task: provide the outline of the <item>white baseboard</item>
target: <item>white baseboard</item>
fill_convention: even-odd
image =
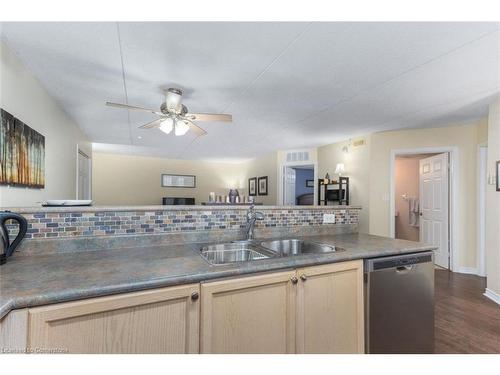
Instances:
[[[478,273],[478,269],[473,267],[459,267],[458,272],[458,273],[471,274],[477,275]]]
[[[485,291],[484,296],[485,296],[495,302],[500,305],[500,294],[499,294],[495,292],[490,289],[486,288]]]

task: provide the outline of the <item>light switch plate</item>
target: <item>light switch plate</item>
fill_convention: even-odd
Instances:
[[[323,214],[323,224],[331,224],[335,223],[335,214]]]

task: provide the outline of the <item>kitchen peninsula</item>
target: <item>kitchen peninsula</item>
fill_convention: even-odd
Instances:
[[[257,208],[264,216],[255,223],[255,247],[264,239],[295,239],[334,246],[338,251],[284,256],[277,253],[270,258],[213,265],[200,256],[200,249],[208,244],[228,243],[245,238],[247,208],[198,206],[148,206],[144,207],[110,207],[12,208],[28,220],[28,236],[19,249],[0,270],[0,345],[4,351],[94,353],[364,353],[363,259],[420,252],[435,249],[424,244],[357,233],[360,206],[316,206],[304,207],[262,206]]]

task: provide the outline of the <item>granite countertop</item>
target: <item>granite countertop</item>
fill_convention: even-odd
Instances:
[[[198,211],[217,210],[247,210],[249,205],[226,205],[220,204],[210,205],[154,205],[120,206],[107,206],[103,205],[87,206],[63,206],[57,207],[53,206],[49,207],[38,206],[30,207],[2,207],[0,210],[7,210],[21,214],[45,212],[100,212],[113,211],[117,212],[134,211],[189,211],[194,210]],[[349,206],[343,205],[319,206],[315,205],[307,206],[273,206],[259,205],[257,210],[290,210],[345,209],[361,209],[361,206]]]
[[[80,299],[168,286],[206,281],[218,278],[322,264],[431,250],[436,247],[420,243],[357,233],[308,237],[313,240],[343,248],[346,250],[328,254],[312,254],[268,259],[217,266],[209,265],[199,254],[199,248],[204,244],[187,244],[167,246],[93,251],[65,254],[43,255],[19,257],[13,256],[0,269],[0,319],[11,310]]]

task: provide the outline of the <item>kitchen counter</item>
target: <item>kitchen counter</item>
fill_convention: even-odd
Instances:
[[[434,246],[421,243],[356,233],[355,234],[326,235],[310,237],[301,237],[343,248],[346,250],[328,254],[311,254],[289,257],[267,259],[216,266],[208,264],[199,254],[199,249],[204,244],[196,243],[167,246],[91,251],[78,253],[45,255],[18,257],[12,256],[6,264],[0,267],[0,318],[4,317],[10,310],[81,299],[167,286],[207,281],[218,278],[242,275],[259,272],[271,271],[375,257],[433,250]]]

